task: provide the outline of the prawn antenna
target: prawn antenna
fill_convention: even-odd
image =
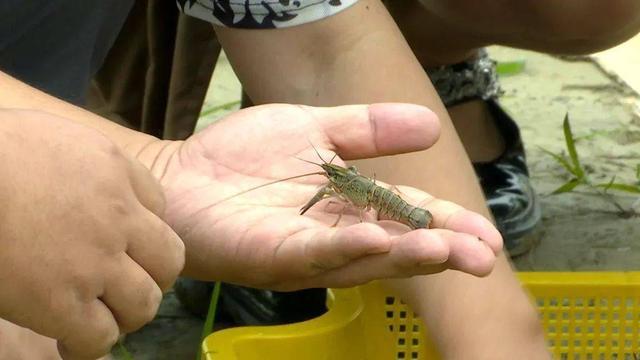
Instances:
[[[331,158],[329,162],[326,162],[322,156],[319,153],[317,149],[311,142],[309,139],[307,139],[309,143],[309,144],[313,149],[317,156],[321,159],[324,164],[331,164],[333,160],[337,157],[337,153],[334,152],[334,154],[332,158]],[[302,161],[307,161],[305,160],[304,160]],[[301,158],[300,160],[302,160]],[[308,160],[307,162],[309,162]]]
[[[316,165],[321,167],[323,165],[309,160],[308,160],[295,156],[294,157],[295,159],[308,163]]]
[[[285,178],[276,180],[263,184],[247,189],[232,195],[224,198],[207,207],[210,208],[224,202],[232,199],[236,197],[247,193],[267,186],[286,181],[299,178],[315,175],[325,175],[324,171],[319,172],[315,172],[298,175]]]
[[[322,157],[319,153],[315,146],[313,145],[309,139],[307,139],[309,143],[309,144],[312,148],[316,154],[322,161],[325,165],[326,164],[328,163]]]

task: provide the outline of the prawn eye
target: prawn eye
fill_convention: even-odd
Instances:
[[[349,165],[348,170],[355,173],[358,173],[358,171],[356,167],[354,166],[350,166]]]

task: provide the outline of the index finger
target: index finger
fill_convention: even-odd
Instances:
[[[67,333],[64,337],[58,340],[58,351],[63,359],[96,359],[109,353],[109,351],[116,342],[120,334],[118,325],[110,309],[100,299],[95,299],[93,302],[80,305],[75,314],[70,314],[68,321],[69,325]]]
[[[349,160],[397,154],[427,149],[436,142],[440,134],[440,124],[436,114],[426,107],[414,104],[392,103],[380,103],[369,105],[354,105],[326,108],[302,107],[316,119],[329,141],[329,145],[335,149],[342,159]]]

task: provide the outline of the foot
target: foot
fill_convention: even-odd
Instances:
[[[527,252],[534,246],[540,236],[538,230],[541,217],[540,206],[534,190],[530,183],[528,171],[525,160],[525,155],[518,127],[505,111],[494,100],[482,101],[478,100],[454,106],[449,109],[452,120],[479,177],[489,207],[504,238],[506,251],[512,256],[517,256]]]
[[[460,138],[470,159],[473,163],[482,162],[490,162],[500,157],[505,152],[505,140],[499,130],[486,102],[482,100],[475,100],[462,103],[448,108],[449,114]]]

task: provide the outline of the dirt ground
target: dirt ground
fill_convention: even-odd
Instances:
[[[623,218],[611,204],[588,188],[576,188],[573,192],[556,195],[549,194],[571,178],[564,169],[541,149],[546,149],[559,154],[565,150],[562,123],[565,113],[569,113],[580,158],[593,181],[606,183],[614,174],[617,182],[634,183],[635,179],[635,168],[640,162],[640,96],[628,85],[639,86],[636,67],[630,67],[624,55],[608,53],[595,58],[563,59],[516,49],[494,47],[489,51],[497,61],[524,61],[524,72],[502,78],[505,93],[501,101],[520,125],[526,148],[533,183],[540,197],[543,209],[543,223],[539,243],[533,251],[515,260],[517,268],[524,271],[559,270],[575,271],[584,270],[637,270],[640,261],[640,217]],[[168,294],[156,319],[140,331],[127,337],[125,344],[136,360],[151,359],[193,359],[196,355],[202,321],[190,316],[180,307],[173,294]],[[199,128],[230,111],[237,109],[239,85],[224,57],[216,71],[204,110],[219,108],[203,118]],[[634,204],[640,212],[640,195],[616,193],[614,198],[623,206],[628,208]],[[640,54],[640,41],[637,41],[634,54]],[[630,79],[621,82],[620,77]]]
[[[543,211],[543,233],[539,245],[530,253],[515,260],[518,270],[590,270],[637,269],[640,261],[640,222],[638,217],[624,218],[617,213],[616,208],[589,188],[576,188],[574,192],[555,195],[549,194],[572,177],[542,148],[557,153],[566,152],[562,124],[565,114],[569,113],[579,156],[594,183],[607,183],[614,174],[617,182],[632,183],[636,180],[635,169],[640,163],[640,115],[638,111],[639,99],[637,93],[602,70],[600,66],[588,59],[569,61],[530,52],[495,47],[491,53],[499,61],[525,60],[525,72],[503,79],[505,94],[501,100],[520,125],[526,149],[533,183],[541,199]],[[626,209],[637,203],[639,195],[620,193],[614,197]]]

